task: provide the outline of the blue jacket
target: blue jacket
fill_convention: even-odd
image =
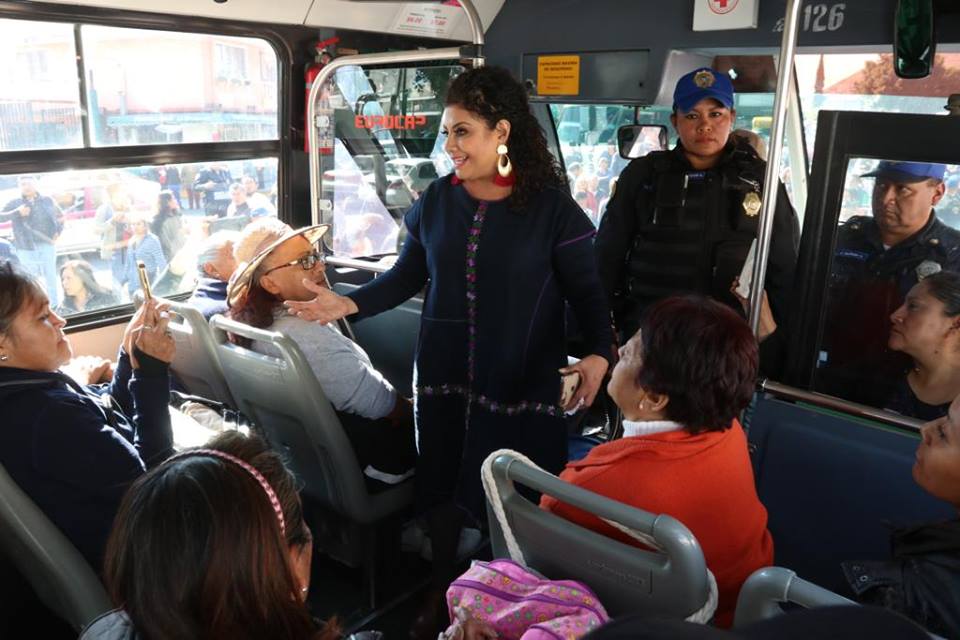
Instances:
[[[0,214],[0,221],[13,221],[14,243],[17,248],[23,250],[34,250],[38,244],[54,244],[54,238],[62,232],[64,226],[63,221],[63,215],[58,205],[48,196],[37,195],[32,199],[19,197],[7,203]],[[23,205],[30,206],[30,213],[24,217],[16,210]]]
[[[187,304],[197,309],[208,321],[214,314],[226,314],[228,307],[226,300],[227,296],[227,282],[204,276],[199,279],[196,287],[190,298],[186,300]]]
[[[141,368],[134,372],[128,356],[122,351],[111,384],[83,387],[61,372],[40,372],[0,366],[0,412],[3,416],[3,427],[0,431],[0,461],[15,481],[76,546],[95,570],[100,568],[107,538],[122,497],[128,486],[151,466],[160,462],[172,453],[172,433],[168,407],[169,381],[166,364],[138,352]]]
[[[148,232],[139,243],[135,244],[132,238],[127,248],[124,268],[125,268],[124,280],[131,294],[141,288],[137,266],[137,261],[144,261],[149,279],[152,285],[158,278],[160,274],[167,266],[167,261],[163,253],[161,243],[157,236]]]

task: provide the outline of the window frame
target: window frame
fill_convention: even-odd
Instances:
[[[277,158],[278,219],[289,221],[290,209],[292,157],[292,136],[290,98],[293,94],[292,53],[280,32],[271,25],[222,21],[208,18],[169,15],[68,5],[35,5],[31,3],[0,3],[0,19],[73,24],[77,55],[83,57],[82,42],[79,32],[82,25],[88,25],[224,36],[256,38],[268,43],[277,58],[277,138],[268,140],[158,144],[127,146],[90,146],[88,108],[85,74],[79,74],[79,87],[84,147],[70,147],[7,151],[0,152],[6,174],[45,173],[73,169],[123,168],[150,165],[239,160],[269,156]],[[68,318],[67,333],[88,330],[115,324],[131,317],[133,309],[132,303],[80,314]],[[246,64],[249,77],[251,61],[247,59]]]
[[[958,156],[953,143],[960,119],[919,114],[879,112],[874,113],[822,110],[818,119],[818,130],[827,134],[816,138],[814,156],[819,159],[811,174],[810,192],[820,195],[811,201],[803,225],[800,252],[796,272],[808,274],[806,278],[799,279],[794,288],[793,304],[804,313],[795,314],[783,382],[797,388],[812,390],[824,329],[828,284],[832,268],[849,159],[856,158],[923,161],[956,164]],[[890,132],[888,136],[878,136],[877,131]]]

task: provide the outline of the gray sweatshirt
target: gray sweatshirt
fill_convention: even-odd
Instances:
[[[269,330],[287,335],[296,343],[311,367],[322,389],[336,410],[355,414],[370,419],[377,419],[387,416],[394,408],[397,398],[397,392],[381,373],[374,368],[368,355],[362,348],[340,332],[335,325],[322,325],[289,315],[281,308]],[[252,346],[253,350],[266,355],[279,356],[277,350],[271,344],[255,341]]]

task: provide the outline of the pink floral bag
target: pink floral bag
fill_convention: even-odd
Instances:
[[[469,570],[452,583],[446,594],[451,621],[463,621],[471,617],[484,623],[495,631],[500,640],[575,640],[608,621],[609,617],[593,592],[580,582],[569,580],[556,581],[543,579],[512,560],[501,559],[490,562],[475,561]]]

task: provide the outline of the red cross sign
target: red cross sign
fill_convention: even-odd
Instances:
[[[734,9],[740,0],[707,0],[710,9],[713,13],[722,15],[728,13]]]

